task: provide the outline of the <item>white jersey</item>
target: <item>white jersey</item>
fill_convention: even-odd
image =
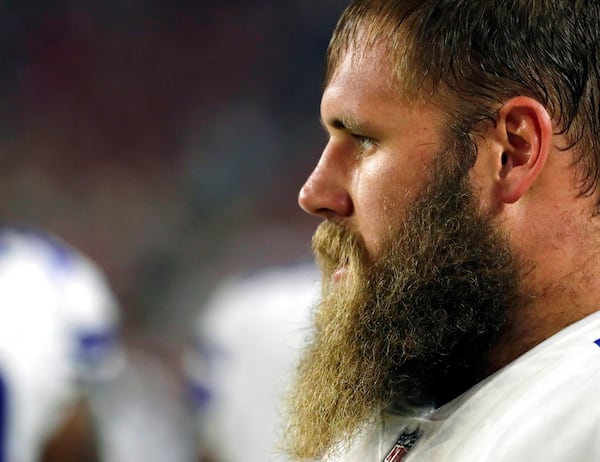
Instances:
[[[32,462],[37,460],[44,443],[79,396],[81,381],[89,383],[100,381],[111,375],[119,362],[115,341],[117,318],[116,303],[101,274],[90,261],[64,244],[44,234],[29,230],[2,229],[0,236],[0,462]]]
[[[310,337],[312,308],[318,296],[319,273],[313,264],[299,264],[292,266],[272,268],[260,273],[226,282],[214,294],[198,319],[196,348],[188,359],[187,364],[199,419],[199,429],[202,445],[222,462],[270,462],[287,460],[279,448],[282,426],[282,399],[302,347]]]
[[[548,339],[456,399],[437,410],[414,417],[385,415],[378,424],[365,431],[351,450],[337,460],[348,462],[477,462],[485,461],[504,462],[596,462],[600,460],[600,311],[570,326]]]

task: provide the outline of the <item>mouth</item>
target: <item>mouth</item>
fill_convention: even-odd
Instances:
[[[341,281],[344,277],[348,271],[347,267],[345,266],[341,266],[334,271],[331,277],[332,281],[337,283]]]

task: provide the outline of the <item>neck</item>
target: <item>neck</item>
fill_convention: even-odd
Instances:
[[[503,367],[566,327],[600,310],[600,302],[597,297],[600,292],[600,256],[597,251],[592,252],[589,248],[600,248],[589,244],[584,247],[574,246],[571,253],[563,247],[553,255],[543,255],[543,261],[553,263],[544,265],[541,260],[526,274],[529,280],[528,289],[524,290],[523,303],[513,309],[509,316],[508,326],[492,347],[485,359],[484,373],[489,374]]]

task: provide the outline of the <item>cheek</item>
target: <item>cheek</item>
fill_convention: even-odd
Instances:
[[[393,216],[388,205],[389,199],[380,186],[379,184],[369,188],[363,187],[358,193],[357,201],[361,204],[356,207],[356,213],[358,229],[365,243],[368,252],[371,256],[375,254],[378,247],[390,225],[390,217]]]
[[[416,197],[417,185],[417,179],[397,169],[383,168],[381,169],[366,169],[356,181],[354,203],[358,229],[365,243],[368,253],[372,258],[378,254],[380,248],[388,242],[391,236],[398,228],[407,207]]]

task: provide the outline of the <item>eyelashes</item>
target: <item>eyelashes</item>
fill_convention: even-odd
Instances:
[[[370,154],[377,146],[377,141],[373,138],[368,136],[356,134],[351,134],[352,138],[358,143],[360,150],[360,155]]]

